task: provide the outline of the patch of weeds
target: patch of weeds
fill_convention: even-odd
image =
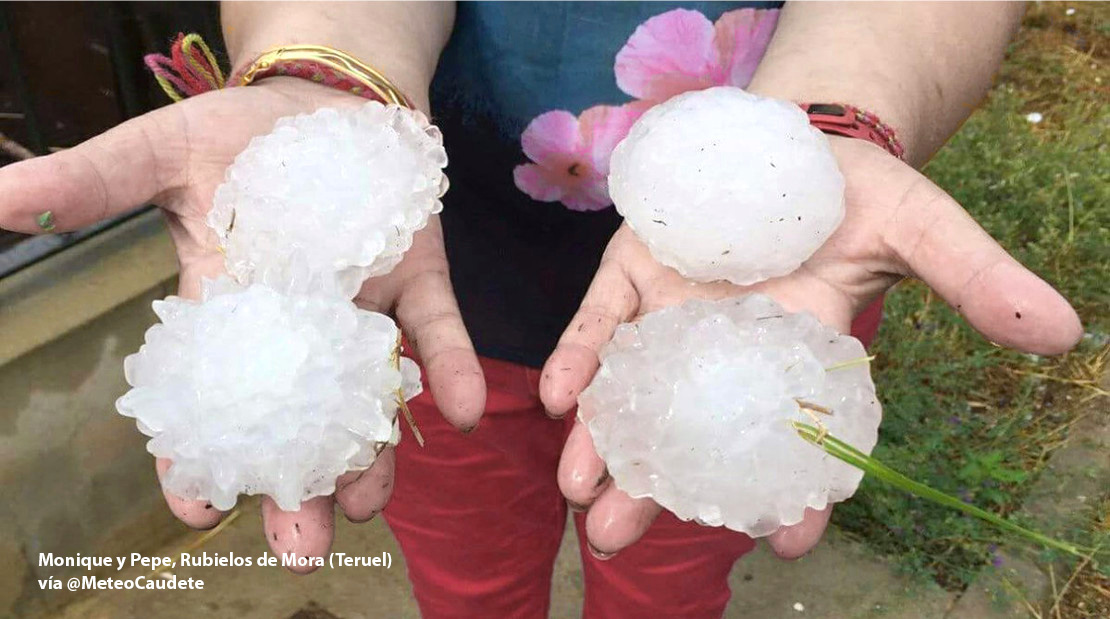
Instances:
[[[1063,583],[1050,605],[1048,617],[1059,616],[1071,618],[1092,619],[1110,617],[1110,563],[1095,560],[1077,562],[1071,573]],[[1088,545],[1105,549],[1110,544],[1110,495],[1107,495],[1097,502],[1090,519]]]
[[[906,282],[888,293],[883,327],[873,350],[879,355],[872,368],[885,410],[880,442],[872,455],[910,477],[1005,516],[1015,512],[1053,451],[1065,444],[1080,401],[1101,396],[1094,386],[1108,356],[1110,255],[1110,151],[1105,143],[1110,125],[1109,84],[1103,83],[1110,52],[1110,3],[1078,5],[1072,17],[1065,14],[1067,5],[1048,3],[1032,7],[997,83],[984,105],[925,170],[928,175],[957,199],[1010,253],[1059,290],[1075,305],[1088,332],[1079,348],[1061,361],[1003,350],[983,340],[951,308],[919,282]],[[1001,534],[989,526],[866,479],[855,498],[836,509],[833,522],[880,553],[891,555],[905,571],[932,578],[949,589],[961,589],[990,561]],[[1025,115],[1039,112],[1044,120],[1032,124]]]

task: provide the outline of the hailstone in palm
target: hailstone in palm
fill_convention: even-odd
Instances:
[[[419,368],[410,360],[399,356],[399,330],[389,317],[360,309],[348,300],[325,296],[285,295],[259,283],[245,288],[225,279],[206,282],[201,303],[172,296],[153,304],[161,323],[147,330],[143,347],[125,360],[125,376],[132,389],[116,403],[121,414],[135,418],[140,431],[151,437],[147,447],[153,455],[173,461],[162,483],[167,490],[183,498],[208,500],[221,511],[233,507],[239,494],[268,494],[284,510],[296,510],[304,499],[333,493],[338,475],[370,466],[381,448],[399,440],[397,415],[400,404],[420,392]]]
[[[442,169],[448,164],[440,132],[421,112],[373,101],[352,109],[323,108],[315,112],[280,119],[271,133],[254,138],[227,169],[225,181],[217,188],[208,220],[225,254],[228,271],[243,284],[261,282],[279,290],[333,294],[353,298],[366,278],[389,273],[412,243],[414,233],[426,225],[430,216],[443,208],[440,200],[448,185]]]
[[[727,280],[742,286],[793,272],[829,238],[844,217],[844,181],[825,136],[809,124],[806,114],[793,103],[753,95],[734,87],[718,87],[682,94],[652,108],[633,125],[628,136],[615,148],[610,162],[609,189],[616,208],[658,261],[677,270],[685,277],[699,281]]]
[[[132,389],[116,402],[120,414],[135,418],[152,454],[173,461],[162,482],[167,491],[184,498],[209,500],[217,509],[230,509],[240,494],[269,494],[282,510],[296,510],[305,499],[333,493],[338,475],[371,466],[382,447],[399,441],[398,410],[421,389],[418,366],[400,355],[400,331],[389,317],[357,308],[351,301],[367,277],[389,273],[412,243],[414,233],[442,208],[440,199],[447,186],[442,136],[421,113],[372,101],[356,109],[328,109],[280,119],[271,133],[255,138],[228,169],[208,217],[233,280],[205,281],[200,302],[171,297],[153,304],[161,323],[148,329],[145,344],[125,361],[125,375]]]
[[[718,301],[695,300],[647,314],[636,323],[622,324],[600,354],[601,367],[579,399],[579,413],[618,488],[635,497],[649,497],[681,518],[733,529],[755,537],[768,535],[782,526],[800,522],[807,507],[819,510],[853,495],[864,473],[798,437],[792,421],[822,426],[833,435],[868,454],[875,445],[881,412],[860,341],[826,326],[807,313],[789,313],[766,295],[750,295]]]

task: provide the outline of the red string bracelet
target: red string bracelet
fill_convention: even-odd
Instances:
[[[151,71],[159,85],[172,100],[179,101],[187,97],[222,88],[226,85],[224,75],[210,49],[199,35],[179,33],[171,47],[170,56],[152,53],[144,56],[144,62]]]

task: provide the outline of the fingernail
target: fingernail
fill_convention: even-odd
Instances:
[[[358,519],[354,518],[349,514],[344,513],[348,520],[349,521],[356,524],[360,524],[368,522],[373,519],[378,515],[379,511],[376,510],[371,512],[364,518]]]
[[[39,227],[45,232],[52,232],[55,228],[55,220],[52,211],[46,211],[37,216],[36,221]]]
[[[586,511],[586,506],[567,500],[567,504],[570,510],[574,512],[581,513]]]
[[[612,558],[616,553],[604,553],[597,549],[591,544],[587,543],[588,550],[595,559],[603,561],[606,561]]]

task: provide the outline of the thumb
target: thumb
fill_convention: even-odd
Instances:
[[[1061,354],[1072,348],[1082,336],[1082,327],[1075,311],[1053,287],[1024,267],[1005,251],[959,204],[926,178],[907,166],[900,171],[907,176],[899,186],[908,187],[893,213],[891,224],[884,230],[884,241],[897,259],[902,273],[920,278],[966,318],[970,324],[991,341],[1007,347],[1038,354]]]
[[[0,227],[22,233],[61,232],[74,230],[112,217],[149,202],[178,184],[184,175],[187,153],[183,145],[184,128],[180,109],[176,106],[168,106],[128,121],[73,148],[0,168]]]

